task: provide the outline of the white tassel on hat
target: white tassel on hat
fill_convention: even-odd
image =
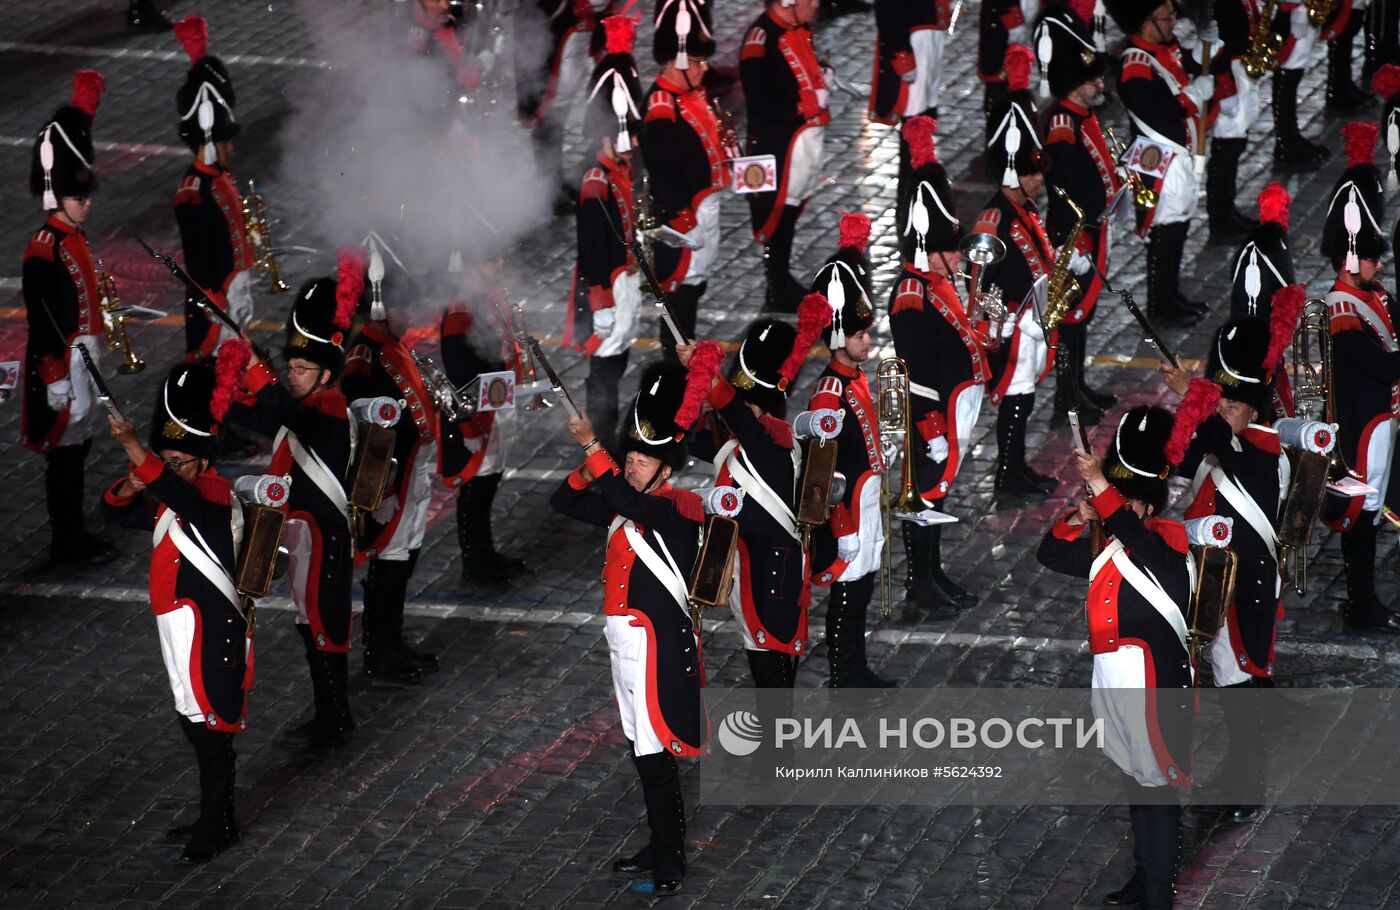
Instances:
[[[840,279],[838,270],[833,268],[828,282],[826,295],[828,302],[832,309],[831,346],[832,350],[844,348],[846,340],[842,319],[842,315],[845,305],[845,289]]]
[[[1359,258],[1356,252],[1356,239],[1361,227],[1360,212],[1360,207],[1358,203],[1358,190],[1353,184],[1349,191],[1348,199],[1344,207],[1344,225],[1348,235],[1348,247],[1344,264],[1345,269],[1354,274],[1359,273]]]
[[[1107,11],[1103,0],[1096,0],[1093,12],[1093,20],[1092,24],[1093,38],[1096,49],[1100,52],[1107,52],[1106,25]]]
[[[371,236],[368,243],[370,252],[367,273],[367,277],[371,284],[371,296],[370,319],[374,321],[383,321],[388,317],[381,293],[382,282],[385,275],[385,265],[377,242]]]
[[[621,154],[631,151],[632,147],[627,126],[627,119],[631,106],[631,99],[621,78],[615,78],[612,86],[610,102],[614,114],[618,122],[618,132],[615,147],[616,153]]]
[[[922,272],[928,272],[930,266],[926,243],[926,238],[930,225],[929,212],[923,202],[921,193],[916,189],[914,196],[914,202],[911,210],[909,222],[916,235],[917,246],[914,265],[916,269]]]
[[[1004,142],[1007,159],[1002,179],[1002,185],[1008,187],[1020,187],[1015,161],[1015,157],[1021,145],[1021,133],[1015,114],[1017,109],[1014,104],[1007,115],[1008,121]]]
[[[1396,159],[1400,154],[1400,108],[1391,111],[1387,119],[1386,130],[1386,145],[1390,160],[1390,164],[1386,181],[1387,190],[1393,192],[1400,188],[1400,181],[1397,177]]]
[[[1040,25],[1037,40],[1036,53],[1041,69],[1040,96],[1047,99],[1050,95],[1049,76],[1049,68],[1052,60],[1054,43],[1047,20]]]
[[[57,209],[59,205],[53,186],[52,173],[54,162],[54,150],[51,137],[54,124],[50,124],[45,128],[39,149],[40,161],[44,174],[43,205],[46,211]]]
[[[1256,315],[1258,296],[1262,288],[1261,271],[1258,264],[1258,248],[1251,245],[1250,256],[1245,272],[1245,291],[1248,297],[1250,315]]]
[[[217,151],[213,143],[212,132],[215,120],[213,103],[209,97],[209,88],[207,82],[201,86],[198,104],[198,126],[203,131],[204,137],[203,164],[212,165],[217,161]]]
[[[691,17],[685,0],[679,0],[680,5],[676,16],[675,27],[678,43],[678,49],[675,59],[675,65],[678,70],[685,70],[689,68],[689,61],[686,49],[687,38],[691,28]]]

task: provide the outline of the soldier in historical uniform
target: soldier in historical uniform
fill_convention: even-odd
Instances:
[[[238,324],[246,324],[252,317],[252,283],[256,251],[245,233],[240,192],[228,167],[240,126],[235,117],[236,96],[228,70],[219,58],[208,53],[208,28],[204,19],[193,14],[175,25],[175,34],[191,60],[191,68],[176,96],[180,137],[194,154],[173,201],[188,273]],[[206,315],[193,299],[185,300],[185,338],[187,357],[194,361],[211,355],[232,332]]]
[[[643,100],[632,54],[632,23],[619,16],[605,20],[608,52],[594,70],[584,122],[584,137],[596,156],[582,176],[576,216],[578,260],[569,319],[564,335],[564,346],[577,346],[589,359],[586,407],[602,432],[611,433],[617,425],[619,384],[638,333],[638,322],[642,304],[641,277],[632,246],[637,218],[633,159],[638,141]]]
[[[740,537],[729,604],[741,630],[754,684],[761,688],[792,688],[799,659],[805,655],[810,594],[806,555],[795,517],[803,453],[787,420],[787,394],[831,314],[825,297],[809,295],[799,308],[798,327],[767,317],[751,323],[726,379],[719,377],[723,350],[709,343],[696,355],[694,347],[679,348],[680,360],[691,370],[687,386],[708,389],[705,399],[718,415],[729,438],[701,431],[691,445],[691,453],[713,463],[715,485],[737,487],[744,495],[745,506],[737,516]]]
[[[362,635],[365,673],[373,679],[406,684],[421,683],[422,674],[437,669],[437,657],[404,644],[402,633],[407,590],[423,544],[431,501],[431,479],[437,468],[438,414],[412,352],[401,338],[408,328],[404,299],[395,300],[392,305],[384,299],[386,285],[393,289],[395,282],[372,281],[368,319],[348,348],[340,387],[347,402],[386,397],[401,403],[400,417],[392,428],[395,436],[394,459],[388,490],[375,513],[365,515],[356,548],[356,563],[368,565],[363,587]],[[369,241],[370,276],[384,275],[385,253],[372,235]]]
[[[870,670],[865,655],[866,617],[886,547],[880,477],[890,464],[880,434],[877,405],[862,365],[874,353],[870,330],[875,317],[870,298],[870,264],[854,245],[841,248],[819,271],[812,289],[827,296],[833,316],[822,336],[832,355],[809,400],[808,410],[842,411],[842,428],[837,440],[837,470],[847,479],[843,498],[833,507],[829,523],[815,530],[811,543],[811,584],[831,589],[826,618],[826,633],[830,671],[829,685],[836,687],[881,687],[893,685]]]
[[[521,559],[496,551],[492,526],[493,505],[506,466],[516,424],[515,410],[479,411],[466,420],[455,422],[440,412],[438,470],[444,484],[457,490],[456,509],[458,540],[462,560],[461,575],[465,582],[488,586],[502,586],[525,571],[526,565]],[[458,388],[469,387],[474,378],[488,372],[515,371],[518,381],[524,379],[522,357],[504,284],[505,264],[502,259],[487,259],[469,273],[463,291],[444,311],[440,324],[443,370],[449,381]],[[517,392],[516,408],[524,406]]]
[[[1380,597],[1375,584],[1376,537],[1383,506],[1400,512],[1400,482],[1395,479],[1396,418],[1400,416],[1400,343],[1397,339],[1400,307],[1379,279],[1387,246],[1383,231],[1384,199],[1379,172],[1369,161],[1374,153],[1375,129],[1369,124],[1349,124],[1348,147],[1355,164],[1345,172],[1330,201],[1320,246],[1338,275],[1326,299],[1329,307],[1335,406],[1339,437],[1338,454],[1375,492],[1330,502],[1323,513],[1327,524],[1341,533],[1348,597],[1343,606],[1344,625],[1351,630],[1400,632],[1400,616]]]
[[[129,474],[106,490],[102,511],[112,523],[155,534],[150,566],[150,599],[181,730],[194,748],[199,770],[199,814],[195,823],[170,829],[166,839],[183,844],[182,861],[204,864],[240,839],[234,808],[235,784],[234,735],[247,730],[247,692],[253,684],[252,633],[244,599],[233,585],[243,527],[241,507],[235,503],[229,481],[213,469],[217,435],[248,360],[240,342],[226,342],[219,352],[217,368],[210,362],[177,365],[161,384],[150,429],[149,446],[141,445],[134,422],[108,417],[111,433],[130,460]]]
[[[348,703],[348,656],[352,635],[353,545],[346,488],[352,459],[353,433],[347,403],[337,384],[345,362],[344,348],[364,286],[363,264],[357,257],[342,255],[337,276],[312,279],[297,293],[286,327],[286,382],[280,381],[270,365],[255,357],[243,384],[254,400],[234,403],[230,419],[274,439],[270,473],[292,476],[284,544],[290,555],[288,575],[297,612],[295,625],[304,643],[313,689],[315,716],[306,729],[313,749],[331,748],[347,743],[355,726]]]
[[[49,556],[54,563],[97,564],[113,561],[118,551],[84,528],[84,461],[90,448],[93,430],[103,413],[93,384],[74,345],[81,342],[97,364],[104,349],[100,293],[93,257],[82,225],[92,210],[91,196],[97,189],[91,124],[106,82],[92,69],[75,73],[71,101],[59,108],[39,132],[32,155],[30,193],[42,197],[46,223],[30,237],[23,256],[22,283],[27,329],[24,362],[22,440],[25,447],[45,457],[45,493],[52,534]]]
[[[1180,846],[1181,806],[1156,795],[1160,787],[1188,788],[1192,771],[1190,715],[1193,674],[1186,638],[1185,614],[1191,590],[1186,530],[1181,523],[1159,517],[1166,504],[1169,467],[1166,451],[1174,420],[1163,408],[1138,405],[1123,415],[1103,462],[1091,453],[1076,453],[1077,469],[1092,494],[1050,528],[1037,552],[1040,563],[1057,572],[1089,580],[1087,611],[1090,648],[1093,654],[1094,713],[1105,726],[1105,752],[1121,770],[1132,824],[1135,870],[1127,885],[1103,898],[1108,905],[1136,904],[1158,910],[1172,907]],[[1093,553],[1085,525],[1099,519],[1109,542],[1101,553]]]
[[[716,48],[701,13],[707,6],[695,0],[673,0],[659,5],[653,49],[661,71],[647,93],[642,152],[655,222],[685,236],[688,243],[672,245],[661,237],[653,243],[654,270],[682,331],[692,339],[695,335],[699,302],[718,253],[720,238],[720,205],[730,178],[729,160],[740,155],[733,138],[723,126],[703,84]],[[676,343],[666,328],[658,325],[658,336],[668,350]]]
[[[1288,245],[1289,209],[1292,198],[1282,184],[1274,182],[1267,185],[1258,195],[1259,224],[1247,239],[1235,256],[1230,301],[1230,314],[1232,318],[1255,316],[1268,320],[1271,314],[1272,300],[1277,291],[1295,282],[1294,262]]]
[[[1025,460],[1025,437],[1038,383],[1048,374],[1053,360],[1031,293],[1035,280],[1050,273],[1057,255],[1040,218],[1036,199],[1044,184],[1047,163],[1028,86],[1031,57],[1029,50],[1017,44],[1008,53],[1007,67],[1011,91],[997,117],[997,125],[987,151],[987,166],[1000,185],[977,218],[973,233],[996,235],[1006,247],[1004,257],[984,270],[984,291],[999,287],[1009,315],[1000,326],[984,319],[978,327],[1000,343],[988,359],[992,374],[988,392],[991,402],[998,406],[996,492],[1003,502],[1038,500],[1057,485],[1055,479],[1033,471]]]
[[[1306,0],[1280,0],[1272,26],[1273,30],[1282,40],[1276,59],[1277,68],[1272,76],[1272,110],[1274,122],[1273,160],[1276,165],[1288,170],[1302,171],[1312,169],[1326,160],[1331,154],[1325,145],[1309,140],[1302,135],[1298,120],[1298,92],[1306,69],[1316,63],[1321,55],[1321,29],[1309,22]]]
[[[1157,204],[1149,209],[1138,231],[1147,238],[1147,313],[1168,322],[1195,322],[1206,309],[1205,304],[1185,298],[1178,284],[1185,243],[1196,210],[1198,186],[1195,153],[1202,112],[1207,129],[1215,120],[1217,83],[1224,93],[1233,80],[1226,75],[1202,76],[1200,62],[1173,37],[1178,19],[1173,3],[1154,0],[1110,0],[1107,9],[1129,39],[1121,58],[1117,90],[1131,121],[1134,135],[1153,145],[1146,157],[1165,161],[1162,177],[1143,176],[1157,192]],[[1218,49],[1218,31],[1211,23],[1197,31],[1200,45]],[[1221,67],[1212,67],[1212,74],[1220,74]]]
[[[1236,205],[1239,163],[1248,145],[1248,136],[1258,119],[1261,108],[1260,90],[1256,79],[1249,76],[1245,66],[1245,58],[1249,48],[1254,13],[1252,0],[1224,0],[1211,4],[1214,31],[1218,33],[1219,43],[1211,43],[1211,51],[1219,51],[1212,62],[1212,73],[1219,71],[1221,85],[1217,91],[1218,112],[1210,129],[1209,154],[1206,164],[1206,204],[1211,242],[1237,242],[1257,227],[1257,222],[1239,210]]]
[[[625,463],[617,465],[585,416],[570,421],[569,432],[584,448],[586,460],[566,478],[550,500],[555,511],[608,531],[603,579],[605,617],[615,695],[630,754],[640,776],[650,832],[650,842],[635,855],[615,861],[614,870],[625,875],[651,871],[656,895],[679,892],[685,872],[685,814],[676,758],[700,755],[707,727],[701,688],[704,680],[698,634],[687,609],[687,572],[695,560],[704,511],[699,495],[671,487],[668,479],[685,461],[684,431],[674,422],[685,393],[686,372],[677,362],[662,362],[646,370],[615,450]]]
[[[900,245],[904,268],[890,292],[890,328],[896,352],[908,365],[912,424],[908,431],[916,434],[914,474],[917,492],[928,505],[938,509],[949,495],[969,447],[991,371],[987,359],[988,338],[974,327],[954,281],[961,259],[961,232],[948,175],[936,155],[933,118],[921,116],[907,121],[904,130],[915,178]],[[970,606],[978,597],[945,574],[941,550],[942,524],[923,525],[908,521],[901,522],[908,567],[909,596],[925,609]]]
[[[824,150],[825,125],[830,122],[826,78],[814,44],[810,25],[816,15],[818,0],[768,0],[764,10],[746,33],[740,51],[740,72],[747,108],[747,155],[775,155],[777,171],[777,191],[748,194],[754,236],[763,246],[765,273],[765,310],[794,313],[806,289],[790,272],[791,251],[798,218],[817,183]]]
[[[1103,215],[1122,185],[1111,150],[1094,109],[1103,105],[1106,56],[1094,49],[1092,29],[1066,7],[1059,7],[1042,18],[1034,33],[1043,82],[1055,100],[1042,112],[1042,129],[1045,137],[1047,200],[1045,224],[1050,239],[1059,249],[1076,226],[1076,215],[1055,190],[1063,191],[1083,212],[1084,221],[1076,247],[1081,256],[1073,262],[1081,268],[1073,274],[1082,292],[1059,321],[1057,345],[1064,349],[1065,370],[1058,375],[1053,410],[1060,417],[1078,402],[1081,421],[1092,424],[1116,402],[1116,396],[1090,388],[1084,380],[1088,328],[1103,289],[1103,277],[1109,266],[1111,220]]]

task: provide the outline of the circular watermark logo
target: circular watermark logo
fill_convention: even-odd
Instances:
[[[737,710],[728,714],[719,725],[717,737],[722,747],[731,754],[738,757],[748,756],[758,749],[762,740],[762,726],[757,716],[749,711]]]

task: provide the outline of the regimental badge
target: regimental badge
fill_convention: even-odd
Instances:
[[[303,348],[307,346],[308,342],[308,338],[299,332],[298,332],[289,339],[289,346],[295,348]]]
[[[176,440],[182,439],[187,435],[185,430],[174,420],[167,420],[162,427],[162,438]]]

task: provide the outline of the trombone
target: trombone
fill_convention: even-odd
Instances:
[[[930,508],[915,489],[913,439],[908,365],[901,357],[891,356],[879,361],[876,377],[876,400],[879,430],[882,436],[902,434],[902,459],[900,489],[896,497],[891,487],[892,466],[887,464],[881,478],[881,502],[884,520],[885,550],[881,568],[881,616],[886,619],[891,618],[893,606],[892,551],[892,534],[893,516],[897,513],[915,513]]]

